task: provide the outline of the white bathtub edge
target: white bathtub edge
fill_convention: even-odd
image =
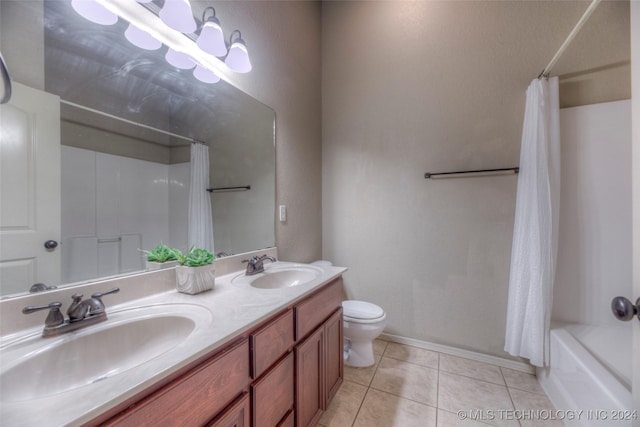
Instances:
[[[609,414],[616,410],[630,410],[632,406],[631,392],[592,356],[575,338],[570,332],[562,328],[551,330],[551,360],[550,367],[535,369],[538,380],[546,394],[557,409],[564,410],[585,410],[585,416],[575,420],[565,420],[565,424],[569,426],[577,425],[584,426],[599,424],[588,416],[596,411],[606,410]],[[617,426],[631,426],[631,422],[618,422]]]

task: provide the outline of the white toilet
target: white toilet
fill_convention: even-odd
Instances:
[[[374,304],[368,302],[353,300],[347,300],[342,302],[343,312],[343,332],[345,344],[344,349],[344,358],[346,366],[361,367],[371,366],[374,364],[373,345],[373,340],[377,338],[382,332],[386,325],[386,314],[382,308]]]

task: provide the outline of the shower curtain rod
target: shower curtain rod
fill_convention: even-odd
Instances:
[[[547,78],[552,68],[560,57],[564,52],[568,46],[572,41],[589,18],[598,5],[602,0],[593,0],[569,35],[561,46],[548,64],[542,71],[539,75],[537,79],[543,78]]]
[[[132,121],[85,106],[61,99],[60,103],[83,110],[91,112],[112,119],[125,123],[160,133],[169,136],[182,139],[188,141],[193,141],[192,139],[184,136],[150,126]]]

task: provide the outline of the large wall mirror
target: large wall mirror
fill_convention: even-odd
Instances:
[[[274,246],[275,162],[274,111],[224,81],[210,85],[196,80],[190,71],[176,69],[165,61],[166,46],[151,52],[132,46],[123,35],[128,23],[120,19],[115,25],[101,26],[88,21],[75,13],[68,0],[1,0],[0,5],[0,47],[16,85],[12,102],[2,106],[2,175],[0,287],[0,297],[27,293],[34,283],[58,286],[140,271],[146,267],[141,249],[150,249],[162,242],[186,250],[189,201],[190,147],[194,140],[208,144],[210,155],[210,188],[219,190],[211,192],[215,248],[216,253],[233,254]],[[29,147],[15,150],[11,132],[28,134]],[[38,236],[38,230],[45,221],[54,222],[52,230]],[[39,109],[56,120],[42,119],[28,108]],[[34,259],[22,252],[29,245],[37,247]],[[52,153],[39,147],[54,140]],[[44,248],[48,240],[58,242],[55,248]]]

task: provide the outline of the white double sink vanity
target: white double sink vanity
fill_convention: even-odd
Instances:
[[[242,264],[224,258],[228,266],[218,269],[214,290],[195,295],[175,292],[175,273],[173,269],[150,272],[0,301],[1,330],[0,353],[0,421],[3,426],[78,425],[135,425],[294,426],[315,425],[341,383],[343,375],[342,334],[342,268],[280,262],[265,265],[265,273],[248,276],[241,270],[223,273]],[[115,286],[121,291],[104,297],[108,320],[79,330],[47,338],[41,336],[47,312],[22,315],[22,306],[47,304],[60,300],[63,313],[71,301],[71,294],[107,291]]]

